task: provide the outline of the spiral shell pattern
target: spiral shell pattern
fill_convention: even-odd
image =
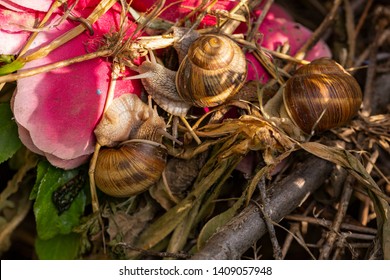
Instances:
[[[245,57],[239,46],[235,42],[225,35],[219,35],[209,34],[199,37],[191,46],[187,55],[181,63],[176,76],[176,85],[179,96],[186,101],[199,107],[209,107],[216,106],[221,104],[238,92],[246,80],[247,70],[247,66]]]

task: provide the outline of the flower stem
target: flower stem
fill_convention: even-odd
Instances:
[[[108,56],[112,54],[112,50],[102,50],[92,53],[90,53],[65,60],[46,65],[28,69],[24,70],[20,70],[16,73],[3,76],[0,76],[0,84],[2,83],[15,81],[19,79],[28,77],[39,74],[48,72],[58,68],[64,67],[68,66],[72,64],[81,62],[95,58],[100,57]]]
[[[17,59],[26,62],[44,57],[57,48],[62,45],[66,43],[80,34],[85,31],[85,26],[81,24],[63,34],[52,41],[51,43],[28,55],[23,55]],[[92,24],[96,21],[114,5],[118,1],[114,0],[102,0],[96,7],[92,13],[91,13],[86,20]]]

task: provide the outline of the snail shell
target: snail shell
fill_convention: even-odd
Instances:
[[[359,109],[362,102],[362,93],[359,85],[353,76],[352,76],[340,65],[334,61],[328,58],[320,58],[298,69],[294,75],[287,81],[283,93],[284,107],[292,121],[304,132],[308,134],[312,132],[322,132],[347,123],[354,117]]]
[[[200,35],[198,32],[192,30],[175,28],[174,31],[175,40],[174,47],[177,51],[180,60],[184,57],[177,72],[168,69],[156,62],[153,52],[150,53],[151,58],[146,60],[135,70],[141,74],[126,78],[129,79],[141,79],[145,89],[152,97],[159,106],[169,113],[173,115],[184,117],[187,113],[191,106],[206,107],[210,107],[219,105],[235,95],[243,85],[246,79],[247,71],[247,66],[245,57],[240,48],[235,42],[225,35],[215,34]]]
[[[208,107],[216,106],[221,104],[238,92],[245,82],[247,73],[247,66],[245,57],[239,46],[235,42],[225,35],[209,34],[198,37],[191,45],[186,56],[180,65],[176,77],[176,86],[179,96],[187,102],[199,107]]]
[[[96,164],[95,173],[95,177],[96,185],[105,193],[111,196],[118,197],[128,197],[143,192],[159,180],[166,165],[167,151],[166,147],[161,144],[152,141],[135,139],[133,140],[125,141],[116,148],[102,149],[99,154]]]
[[[134,138],[139,139],[146,139],[154,141],[161,142],[161,137],[165,130],[166,126],[163,118],[159,117],[156,110],[154,110],[149,106],[140,100],[136,94],[124,94],[119,97],[114,99],[103,116],[100,122],[96,127],[94,132],[98,142],[102,146],[113,147],[126,140]]]
[[[114,99],[103,116],[95,131],[98,143],[102,146],[106,146],[99,151],[94,169],[94,175],[97,187],[105,193],[112,196],[118,197],[122,197],[134,195],[144,191],[158,181],[165,167],[167,152],[166,147],[161,144],[163,135],[175,141],[165,130],[166,126],[163,118],[159,117],[156,110],[141,101],[136,94],[124,94],[119,97]]]

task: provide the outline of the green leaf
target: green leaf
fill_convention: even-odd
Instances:
[[[204,227],[202,229],[199,235],[197,245],[199,250],[203,247],[208,240],[218,229],[219,228],[223,226],[231,220],[236,214],[238,210],[243,204],[245,200],[246,196],[246,192],[243,192],[242,196],[233,204],[233,206],[224,212],[214,217],[206,223]]]
[[[79,171],[78,169],[68,170],[63,170],[50,165],[48,162],[45,161],[40,163],[40,165],[47,165],[38,168],[46,169],[46,172],[40,181],[34,205],[34,212],[36,220],[38,237],[45,240],[52,238],[58,234],[69,234],[75,226],[79,225],[80,218],[84,211],[86,199],[86,196],[83,190],[79,193],[72,203],[69,209],[59,216],[58,211],[55,206],[52,199],[53,193],[58,187],[60,187],[77,175]]]
[[[31,191],[30,196],[30,200],[33,200],[37,198],[37,194],[39,189],[39,187],[44,176],[47,172],[48,169],[50,165],[46,162],[44,161],[42,161],[38,163],[37,170],[37,175],[35,183]]]
[[[227,170],[236,165],[237,157],[233,157],[223,160],[216,166],[212,169],[208,168],[215,165],[206,163],[201,170],[207,169],[209,173],[201,171],[197,179],[194,184],[193,189],[184,199],[161,216],[142,233],[137,241],[136,246],[143,249],[150,249],[156,245],[178,227],[187,216],[198,200],[202,199],[207,191],[226,174],[230,174]],[[216,162],[217,158],[209,160]]]
[[[12,63],[12,60],[13,62],[15,57],[14,55],[10,55],[2,54],[0,56],[0,64],[8,64]]]
[[[0,106],[0,163],[5,161],[15,154],[18,149],[22,146],[20,140],[18,136],[18,131],[17,126],[13,118],[13,114],[10,108],[9,103],[1,103]]]
[[[44,260],[71,260],[77,258],[80,247],[80,235],[76,233],[72,233],[65,235],[58,235],[50,239],[46,240],[41,239],[37,237],[35,244],[35,249],[39,259]]]
[[[20,69],[24,66],[25,63],[17,60],[14,60],[14,61],[8,64],[6,64],[1,67],[0,68],[0,76],[9,74],[14,72]]]

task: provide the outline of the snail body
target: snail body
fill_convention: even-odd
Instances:
[[[357,113],[360,107],[362,100],[362,93],[359,85],[353,76],[348,73],[341,65],[329,58],[320,58],[298,69],[294,75],[288,80],[282,90],[275,96],[274,100],[266,104],[265,111],[270,113],[271,116],[275,115],[274,110],[275,104],[280,103],[279,116],[286,117],[305,134],[319,133],[348,123]]]
[[[94,177],[98,188],[108,195],[116,197],[124,197],[134,195],[144,191],[150,187],[159,180],[166,164],[167,150],[165,146],[161,144],[163,135],[169,137],[165,130],[166,126],[164,121],[151,106],[144,103],[134,94],[124,94],[113,100],[94,131],[99,145],[105,146],[99,152],[94,170]]]
[[[94,131],[98,143],[102,146],[113,147],[118,145],[118,144],[131,138],[145,139],[159,142],[165,130],[166,126],[164,119],[158,116],[157,111],[152,109],[152,108],[140,100],[136,94],[124,94],[119,97],[114,99],[96,127]]]
[[[176,72],[166,68],[156,62],[153,53],[151,53],[151,61],[146,61],[141,64],[137,70],[142,74],[138,77],[143,77],[141,81],[146,91],[151,95],[153,99],[162,109],[171,114],[177,116],[185,116],[190,108],[191,104],[184,101],[178,94],[176,90],[175,80]],[[140,76],[145,73],[145,76]]]
[[[142,74],[130,77],[130,79],[141,78],[146,91],[151,95],[158,105],[171,114],[179,116],[185,116],[191,106],[206,107],[210,107],[219,105],[235,95],[242,86],[246,80],[247,66],[245,57],[240,48],[234,41],[227,36],[219,34],[194,35],[193,33],[184,35],[183,40],[179,39],[173,44],[178,53],[180,58],[184,57],[177,72],[168,69],[157,63],[151,51],[151,59],[144,62],[138,67],[137,71]]]

